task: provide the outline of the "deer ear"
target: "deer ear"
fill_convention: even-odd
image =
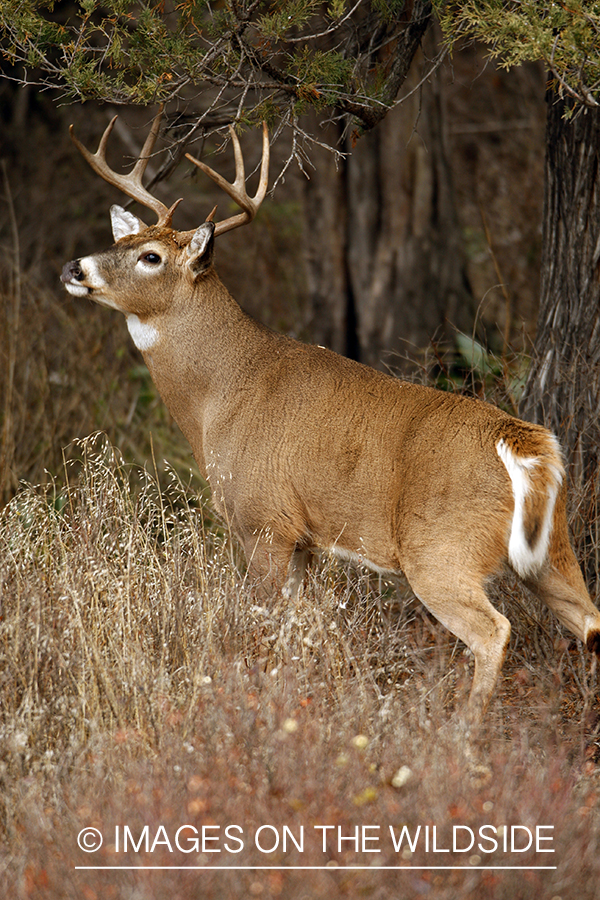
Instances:
[[[118,205],[113,205],[110,209],[111,222],[113,234],[115,241],[127,236],[139,233],[142,229],[146,228],[145,224],[133,214],[127,211]]]
[[[212,222],[204,222],[196,231],[187,247],[188,259],[188,265],[195,278],[206,270],[212,263],[214,252],[214,233],[215,227]]]

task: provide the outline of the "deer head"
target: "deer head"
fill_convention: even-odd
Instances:
[[[252,221],[265,197],[268,183],[269,143],[267,125],[263,123],[263,149],[259,184],[255,195],[251,198],[246,191],[244,162],[239,141],[231,125],[229,129],[235,155],[236,173],[234,182],[230,183],[203,162],[186,153],[187,158],[202,170],[240,206],[242,212],[217,223],[213,223],[216,207],[195,231],[178,232],[172,228],[172,217],[181,199],[176,200],[169,208],[143,186],[142,180],[158,136],[162,114],[162,106],[154,120],[139,157],[129,174],[123,175],[111,170],[106,161],[106,147],[117,117],[113,118],[102,135],[97,151],[93,154],[75,137],[72,125],[70,131],[73,142],[94,171],[106,181],[156,214],[157,224],[149,226],[132,213],[118,205],[112,205],[110,212],[113,234],[116,244],[109,251],[69,262],[64,266],[61,277],[68,291],[75,296],[86,296],[103,305],[120,310],[128,317],[129,324],[150,319],[165,312],[177,295],[190,289],[212,266],[215,237]]]

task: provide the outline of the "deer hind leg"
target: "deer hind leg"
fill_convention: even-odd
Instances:
[[[526,580],[527,587],[549,607],[557,617],[574,635],[585,643],[589,651],[595,653],[600,659],[600,613],[591,600],[575,557],[571,550],[572,564],[567,567],[561,566],[562,572],[553,566],[542,572],[539,576]]]
[[[550,608],[561,622],[578,638],[585,642],[588,650],[600,657],[600,613],[590,599],[581,570],[574,553],[569,538],[565,507],[565,493],[564,488],[557,498],[554,514],[554,521],[546,565],[539,574],[530,576],[525,582],[531,591]]]
[[[410,584],[416,594],[430,612],[471,650],[475,659],[475,671],[467,708],[466,723],[469,728],[480,724],[496,685],[504,660],[510,636],[510,622],[492,606],[483,587],[483,577],[473,573],[458,571],[449,566],[443,571],[427,565],[415,572],[405,571]]]

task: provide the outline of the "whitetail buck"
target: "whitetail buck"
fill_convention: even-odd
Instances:
[[[473,724],[481,719],[496,684],[509,639],[510,623],[488,601],[484,582],[508,564],[590,650],[600,655],[600,615],[590,599],[569,541],[565,509],[565,474],[556,437],[542,427],[521,421],[485,403],[398,380],[319,347],[303,344],[268,329],[245,314],[220,281],[213,266],[214,237],[253,219],[267,189],[269,142],[265,126],[260,183],[255,198],[247,196],[241,148],[231,129],[237,173],[233,185],[202,163],[189,157],[239,204],[243,213],[215,224],[209,219],[194,231],[178,232],[171,225],[173,212],[142,187],[142,177],[159,129],[159,116],[130,175],[117,175],[106,164],[105,151],[112,121],[93,156],[73,137],[79,150],[97,173],[158,215],[158,224],[148,226],[118,205],[110,208],[115,243],[110,249],[66,264],[61,277],[69,292],[121,311],[161,395],[190,444],[198,464],[211,486],[214,504],[241,540],[257,590],[296,596],[312,553],[321,549],[385,573],[404,573],[417,596],[434,615],[472,650],[476,663],[467,716]]]

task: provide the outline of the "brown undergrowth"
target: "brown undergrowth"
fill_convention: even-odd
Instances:
[[[0,887],[5,897],[84,898],[390,897],[595,897],[600,866],[596,747],[597,683],[588,656],[510,579],[493,586],[495,599],[515,627],[504,675],[473,759],[452,714],[466,699],[472,672],[462,646],[423,611],[405,585],[398,590],[366,573],[351,573],[325,558],[297,602],[257,606],[228,533],[172,473],[164,490],[152,474],[128,467],[105,439],[99,436],[77,445],[77,478],[39,488],[24,486],[2,513],[0,521],[0,744],[1,812]]]

